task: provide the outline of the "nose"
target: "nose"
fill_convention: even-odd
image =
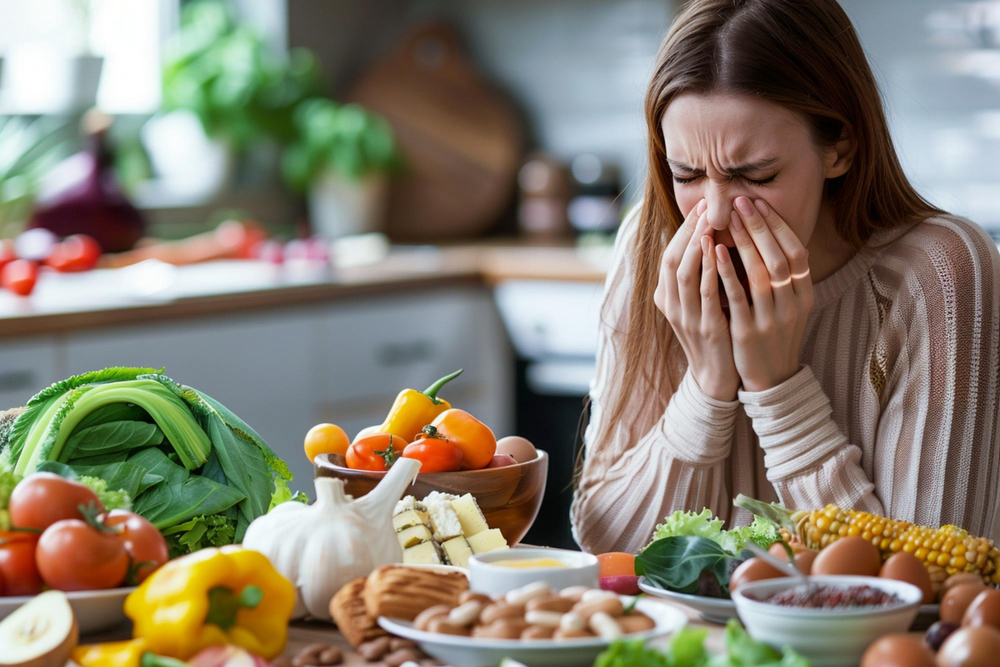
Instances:
[[[721,231],[727,229],[730,223],[730,218],[734,203],[735,195],[724,185],[711,183],[704,194],[707,205],[707,220],[709,225],[717,231]]]

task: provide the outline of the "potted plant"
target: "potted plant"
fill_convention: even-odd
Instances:
[[[316,98],[303,103],[294,116],[295,138],[283,154],[282,169],[286,180],[294,189],[308,193],[310,216],[314,232],[328,238],[377,231],[381,228],[388,188],[388,175],[400,162],[393,133],[387,121],[355,104],[340,105],[328,99]]]
[[[318,65],[310,51],[302,49],[292,50],[286,59],[275,57],[259,35],[236,21],[227,6],[214,0],[201,0],[184,5],[181,17],[181,27],[168,46],[163,75],[163,108],[166,114],[152,120],[142,133],[155,170],[168,181],[178,184],[189,194],[211,196],[229,185],[235,168],[235,157],[266,143],[272,143],[274,153],[293,136],[292,117],[297,105],[320,90]]]

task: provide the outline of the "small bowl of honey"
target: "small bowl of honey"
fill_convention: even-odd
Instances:
[[[469,558],[470,590],[492,596],[500,596],[510,591],[535,582],[544,582],[554,589],[559,590],[573,586],[598,587],[599,563],[595,556],[584,552],[546,548],[519,548],[483,553]]]

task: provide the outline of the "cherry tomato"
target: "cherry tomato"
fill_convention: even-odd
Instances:
[[[87,507],[91,504],[100,511],[105,511],[103,506],[95,493],[84,485],[64,478],[52,473],[40,472],[32,475],[20,482],[14,489],[9,500],[9,510],[12,525],[18,528],[26,528],[44,530],[57,521],[73,518],[78,519],[83,517],[79,506]]]
[[[20,296],[27,296],[31,294],[37,281],[38,267],[35,262],[22,259],[16,259],[6,264],[0,271],[0,286]]]
[[[38,533],[28,533],[17,531],[0,531],[0,578],[4,583],[4,595],[13,596],[28,596],[35,595],[41,592],[43,583],[36,564],[36,548],[39,538]]]
[[[86,234],[76,234],[68,237],[56,246],[46,260],[46,264],[61,272],[75,272],[93,269],[96,265],[102,253],[101,247],[96,240]]]
[[[436,435],[434,427],[429,426],[424,428],[424,435],[406,446],[403,452],[402,457],[418,460],[421,464],[420,472],[425,473],[457,471],[461,469],[463,457],[461,450],[444,438]]]
[[[65,591],[109,589],[117,587],[123,583],[129,570],[130,559],[123,540],[113,531],[107,532],[83,520],[75,519],[67,519],[57,522],[44,531],[38,542],[36,558],[39,573],[46,584],[53,588]]]
[[[166,541],[158,529],[142,516],[128,511],[117,509],[101,517],[106,525],[113,528],[121,525],[122,529],[117,535],[124,545],[134,569],[138,566],[135,573],[135,583],[140,583],[169,559],[169,551]]]
[[[358,439],[347,449],[346,458],[348,468],[376,471],[385,471],[398,456],[405,443],[402,438],[388,434],[374,434]]]
[[[351,443],[345,431],[337,425],[324,423],[316,425],[310,429],[305,438],[304,447],[308,460],[312,462],[317,455],[325,453],[345,455]]]
[[[486,467],[492,460],[496,451],[496,439],[491,429],[467,412],[453,408],[445,411],[436,417],[432,423],[438,434],[444,437],[461,451],[463,456],[462,469],[480,469]]]

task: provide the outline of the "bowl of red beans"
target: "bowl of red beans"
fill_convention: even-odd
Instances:
[[[907,632],[916,617],[923,597],[923,591],[909,583],[877,577],[847,576],[812,576],[805,585],[800,578],[787,577],[755,581],[741,585],[732,595],[739,617],[754,640],[778,647],[791,647],[808,659],[816,667],[856,666],[869,645],[884,634]]]

